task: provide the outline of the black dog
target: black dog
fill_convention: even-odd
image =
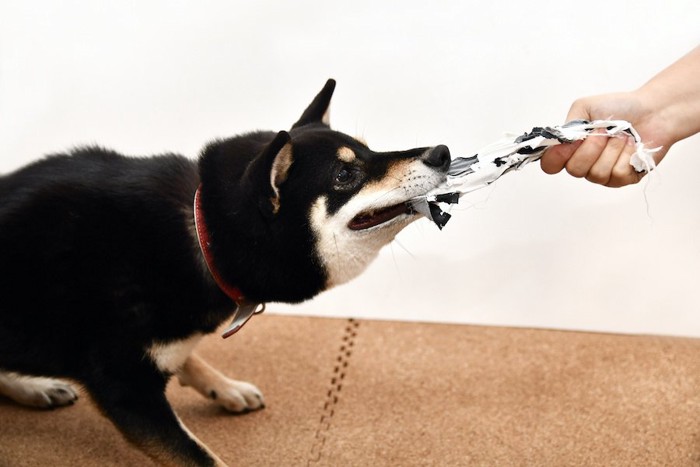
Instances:
[[[228,379],[190,352],[203,335],[214,331],[238,309],[233,333],[261,303],[269,301],[300,302],[356,276],[400,230],[418,217],[405,201],[426,193],[444,181],[450,158],[445,146],[375,154],[363,142],[329,128],[327,112],[335,84],[331,79],[288,132],[255,132],[208,144],[197,163],[172,153],[148,158],[126,157],[105,149],[90,147],[48,157],[0,178],[0,393],[27,405],[51,407],[72,403],[78,396],[71,385],[51,378],[64,377],[79,381],[128,440],[161,464],[214,465],[222,462],[183,427],[163,394],[170,375],[236,413],[263,407],[262,395],[252,384]]]

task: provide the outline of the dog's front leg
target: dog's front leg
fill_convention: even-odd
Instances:
[[[196,354],[192,353],[177,373],[178,379],[183,386],[190,386],[196,390],[205,397],[211,399],[229,411],[239,413],[264,408],[264,401],[261,393],[253,384],[228,378],[212,367]]]
[[[160,465],[175,466],[222,466],[226,465],[190,432],[182,423],[172,409],[165,396],[167,377],[142,360],[141,363],[124,368],[103,368],[99,371],[95,370],[88,380],[84,381],[86,387],[101,410],[117,427],[130,443],[142,450]]]

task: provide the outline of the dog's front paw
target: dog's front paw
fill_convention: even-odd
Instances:
[[[234,380],[226,378],[216,382],[207,392],[207,396],[227,410],[234,413],[243,413],[264,408],[264,401],[261,391],[255,386],[247,382]]]
[[[32,377],[14,374],[0,373],[0,392],[6,396],[21,404],[33,407],[44,408],[54,408],[73,404],[78,398],[78,394],[75,388],[71,385],[65,382],[55,379],[40,377]]]
[[[237,413],[243,413],[264,408],[264,399],[259,389],[250,383],[230,379],[209,365],[196,354],[191,354],[177,373],[181,385],[190,386],[204,396],[214,401],[230,412]]]

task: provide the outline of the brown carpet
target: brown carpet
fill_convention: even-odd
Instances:
[[[295,466],[528,465],[683,466],[700,465],[700,340],[649,336],[629,336],[505,328],[287,317],[267,314],[254,318],[238,335],[226,341],[211,335],[198,351],[226,374],[256,383],[266,396],[267,409],[243,416],[229,416],[193,391],[174,382],[169,386],[169,398],[187,426],[232,466]],[[75,406],[51,411],[29,410],[0,399],[0,466],[137,466],[153,464],[123,441],[113,427],[95,411],[86,395]]]

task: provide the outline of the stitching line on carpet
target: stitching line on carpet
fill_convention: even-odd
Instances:
[[[357,334],[359,323],[356,319],[349,318],[345,327],[341,345],[339,349],[329,387],[324,404],[318,427],[315,433],[315,439],[310,451],[310,456],[306,465],[317,463],[321,460],[323,450],[335,411],[341,392]]]

